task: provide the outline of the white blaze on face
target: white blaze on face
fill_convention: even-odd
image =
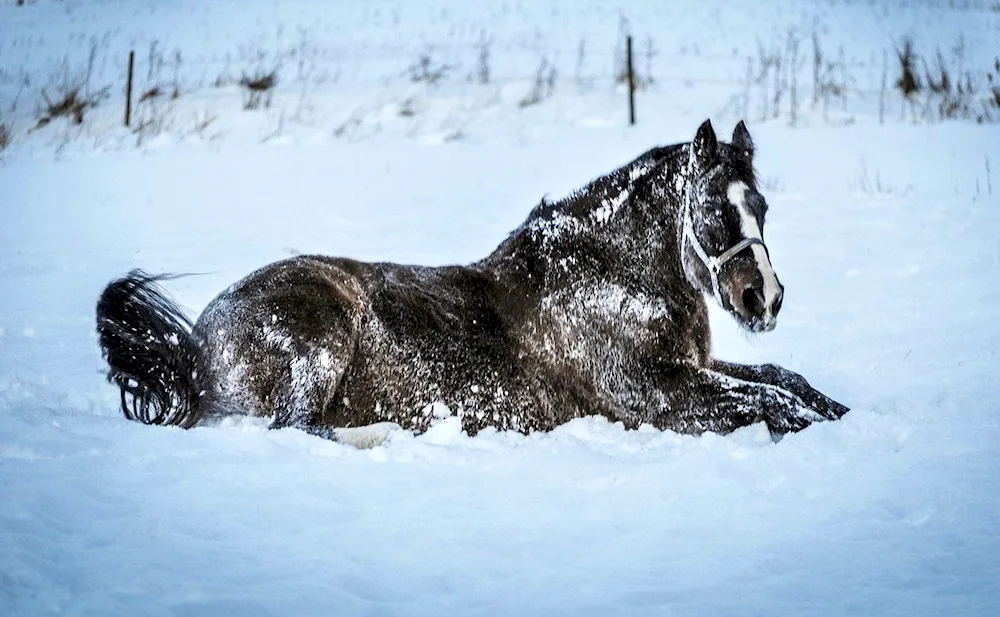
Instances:
[[[754,244],[751,248],[759,271],[762,276],[765,307],[765,320],[770,321],[774,318],[772,310],[777,299],[780,288],[777,278],[771,265],[765,247],[761,244]],[[749,188],[745,182],[738,181],[730,184],[727,191],[728,200],[737,208],[740,216],[742,232],[745,238],[753,238],[763,241],[762,232],[756,218],[747,208],[745,197]]]

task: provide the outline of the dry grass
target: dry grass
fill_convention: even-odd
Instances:
[[[39,112],[36,128],[41,128],[58,118],[66,118],[79,125],[83,123],[87,111],[95,107],[103,100],[107,98],[110,86],[89,95],[81,95],[82,86],[76,86],[62,89],[54,98],[50,98],[44,89],[41,94],[44,103]]]
[[[901,189],[898,187],[884,180],[878,170],[871,173],[866,163],[862,161],[860,169],[857,178],[848,185],[853,189],[863,194],[870,196],[905,196],[909,194],[913,187],[908,185]]]
[[[480,84],[489,84],[491,80],[491,61],[493,41],[492,37],[488,37],[484,31],[482,31],[476,46],[476,60],[475,81]]]
[[[937,121],[954,119],[973,120],[979,123],[995,122],[1000,120],[1000,58],[996,59],[991,70],[983,75],[966,69],[964,40],[960,38],[947,55],[938,48],[932,56],[920,54],[911,40],[904,39],[902,48],[897,47],[898,75],[894,83],[895,88],[909,104],[913,118],[923,121]]]
[[[995,116],[1000,115],[1000,58],[996,58],[994,64],[993,71],[987,74],[988,92],[986,104],[986,113],[991,114]]]
[[[899,90],[903,97],[908,99],[918,94],[922,89],[922,85],[917,74],[916,64],[917,59],[912,40],[908,39],[904,39],[902,49],[896,48],[896,52],[900,73],[894,85]]]
[[[238,84],[245,89],[244,109],[249,110],[253,110],[261,107],[270,108],[272,93],[277,84],[277,69],[273,69],[267,72],[259,71],[249,75],[244,72]]]
[[[5,122],[0,122],[0,152],[2,152],[8,148],[11,142],[11,130]]]
[[[423,83],[432,87],[437,85],[455,68],[451,65],[435,60],[430,52],[425,52],[419,56],[417,60],[406,70],[406,73],[412,83]],[[486,64],[486,72],[485,76],[487,80],[489,79],[488,66],[489,59],[488,44],[484,49],[486,54],[485,58]]]
[[[531,90],[526,95],[519,103],[519,107],[524,108],[538,104],[552,96],[554,90],[557,74],[555,66],[549,62],[548,58],[543,57],[537,70]]]

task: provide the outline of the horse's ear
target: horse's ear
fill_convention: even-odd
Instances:
[[[741,119],[734,129],[731,145],[735,149],[748,159],[752,159],[754,152],[754,144],[743,120]]]
[[[714,162],[717,152],[718,141],[710,120],[706,120],[699,127],[692,143],[692,155],[693,161],[698,168],[702,169],[706,169]]]

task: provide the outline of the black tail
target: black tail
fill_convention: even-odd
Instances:
[[[97,303],[97,329],[102,352],[109,365],[108,380],[121,388],[121,407],[126,418],[146,424],[173,425],[189,428],[195,425],[201,417],[200,403],[204,392],[201,384],[204,374],[199,347],[191,332],[191,323],[157,283],[167,276],[152,276],[135,269],[125,277],[109,283]]]

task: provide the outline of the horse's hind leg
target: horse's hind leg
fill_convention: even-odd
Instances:
[[[273,396],[273,415],[270,427],[274,429],[289,427],[306,429],[317,423],[343,374],[348,358],[338,356],[323,348],[315,349],[301,349],[298,353],[289,354],[283,362],[287,367],[287,372],[275,381]]]
[[[297,258],[268,266],[245,279],[210,304],[195,328],[206,342],[206,353],[220,399],[253,415],[271,418],[271,428],[293,427],[307,429],[323,422],[323,414],[353,358],[360,324],[364,311],[363,289],[360,281],[342,268],[307,258]]]
[[[799,398],[810,408],[828,420],[838,419],[850,410],[847,407],[826,396],[812,387],[805,378],[794,372],[773,364],[753,365],[741,365],[713,359],[712,370],[745,381],[771,385],[786,391]]]

